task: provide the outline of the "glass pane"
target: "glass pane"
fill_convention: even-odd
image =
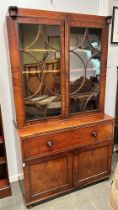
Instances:
[[[101,53],[101,29],[86,28],[76,27],[71,27],[70,30],[70,83],[70,113],[84,112],[89,111],[96,110],[98,109],[99,95],[99,81],[100,75]]]
[[[20,43],[20,48],[22,64],[22,79],[23,83],[24,99],[26,115],[26,120],[40,119],[53,116],[57,116],[61,114],[61,87],[60,56],[60,30],[59,26],[45,25],[21,24],[19,25]]]

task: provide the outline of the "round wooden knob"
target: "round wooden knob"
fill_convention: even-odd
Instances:
[[[97,132],[96,131],[92,131],[91,133],[93,137],[96,137],[97,136]]]
[[[47,146],[51,148],[53,145],[53,141],[48,141],[47,144]]]

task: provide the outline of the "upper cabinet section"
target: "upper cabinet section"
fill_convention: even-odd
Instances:
[[[7,23],[9,44],[13,83],[16,114],[17,123],[19,128],[28,124],[34,124],[36,120],[40,122],[50,120],[54,121],[60,119],[68,118],[72,115],[79,116],[80,114],[88,114],[92,112],[104,112],[104,103],[105,83],[107,56],[108,34],[108,22],[105,17],[86,15],[75,14],[44,11],[25,9],[20,9],[13,7],[9,11],[9,15],[7,18]]]

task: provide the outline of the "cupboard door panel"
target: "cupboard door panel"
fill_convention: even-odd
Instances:
[[[51,157],[41,158],[37,160],[33,160],[33,162],[30,162],[26,163],[25,172],[25,184],[28,197],[27,196],[28,200],[38,199],[41,200],[44,198],[52,196],[50,195],[55,195],[61,192],[67,191],[70,187],[71,189],[72,175],[72,161],[71,155],[67,154],[69,153],[63,153],[65,154],[56,155]],[[28,175],[28,180],[27,178]]]
[[[35,124],[35,120],[41,120],[51,118],[60,118],[65,115],[65,88],[64,65],[64,20],[60,19],[56,20],[51,18],[35,18],[31,17],[25,18],[21,17],[17,18],[17,22],[13,21],[9,16],[7,19],[8,28],[10,53],[13,76],[14,95],[15,101],[17,123],[19,127],[25,126],[28,122],[31,123],[31,122]],[[13,35],[16,38],[12,39]]]
[[[78,26],[78,27],[72,26],[74,27],[70,27],[70,52],[69,50],[70,56],[70,114],[74,113],[90,111],[96,110],[100,107],[98,107],[99,101],[99,86],[101,71],[101,42],[102,30],[99,28],[91,28]]]
[[[26,24],[22,23],[19,24],[19,29],[20,49],[20,53],[22,61],[22,79],[24,100],[26,117],[27,121],[31,120],[40,119],[56,116],[60,116],[61,114],[62,103],[61,96],[61,71],[63,70],[61,56],[63,52],[61,50],[61,41],[62,41],[60,37],[63,36],[62,31],[62,27],[61,23],[57,23],[60,25],[48,24],[45,19],[44,23],[36,24],[32,24],[31,22]],[[53,32],[52,34],[53,31],[55,31],[55,37]]]
[[[104,146],[103,146],[87,150],[84,151],[79,153],[79,152],[74,155],[74,184],[75,186],[79,186],[96,181],[109,175],[110,173],[110,163],[111,159],[112,147],[111,145],[106,145]]]

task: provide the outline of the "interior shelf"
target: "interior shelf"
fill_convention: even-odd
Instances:
[[[2,179],[0,179],[0,199],[10,195],[11,194],[11,190],[8,179],[6,178]]]
[[[6,161],[5,157],[0,157],[0,164],[5,164],[6,162]]]
[[[0,136],[0,144],[3,144],[4,142],[4,140],[3,136]]]
[[[4,179],[0,179],[0,188],[2,188],[8,185],[9,185],[9,183],[7,179],[5,177]]]

